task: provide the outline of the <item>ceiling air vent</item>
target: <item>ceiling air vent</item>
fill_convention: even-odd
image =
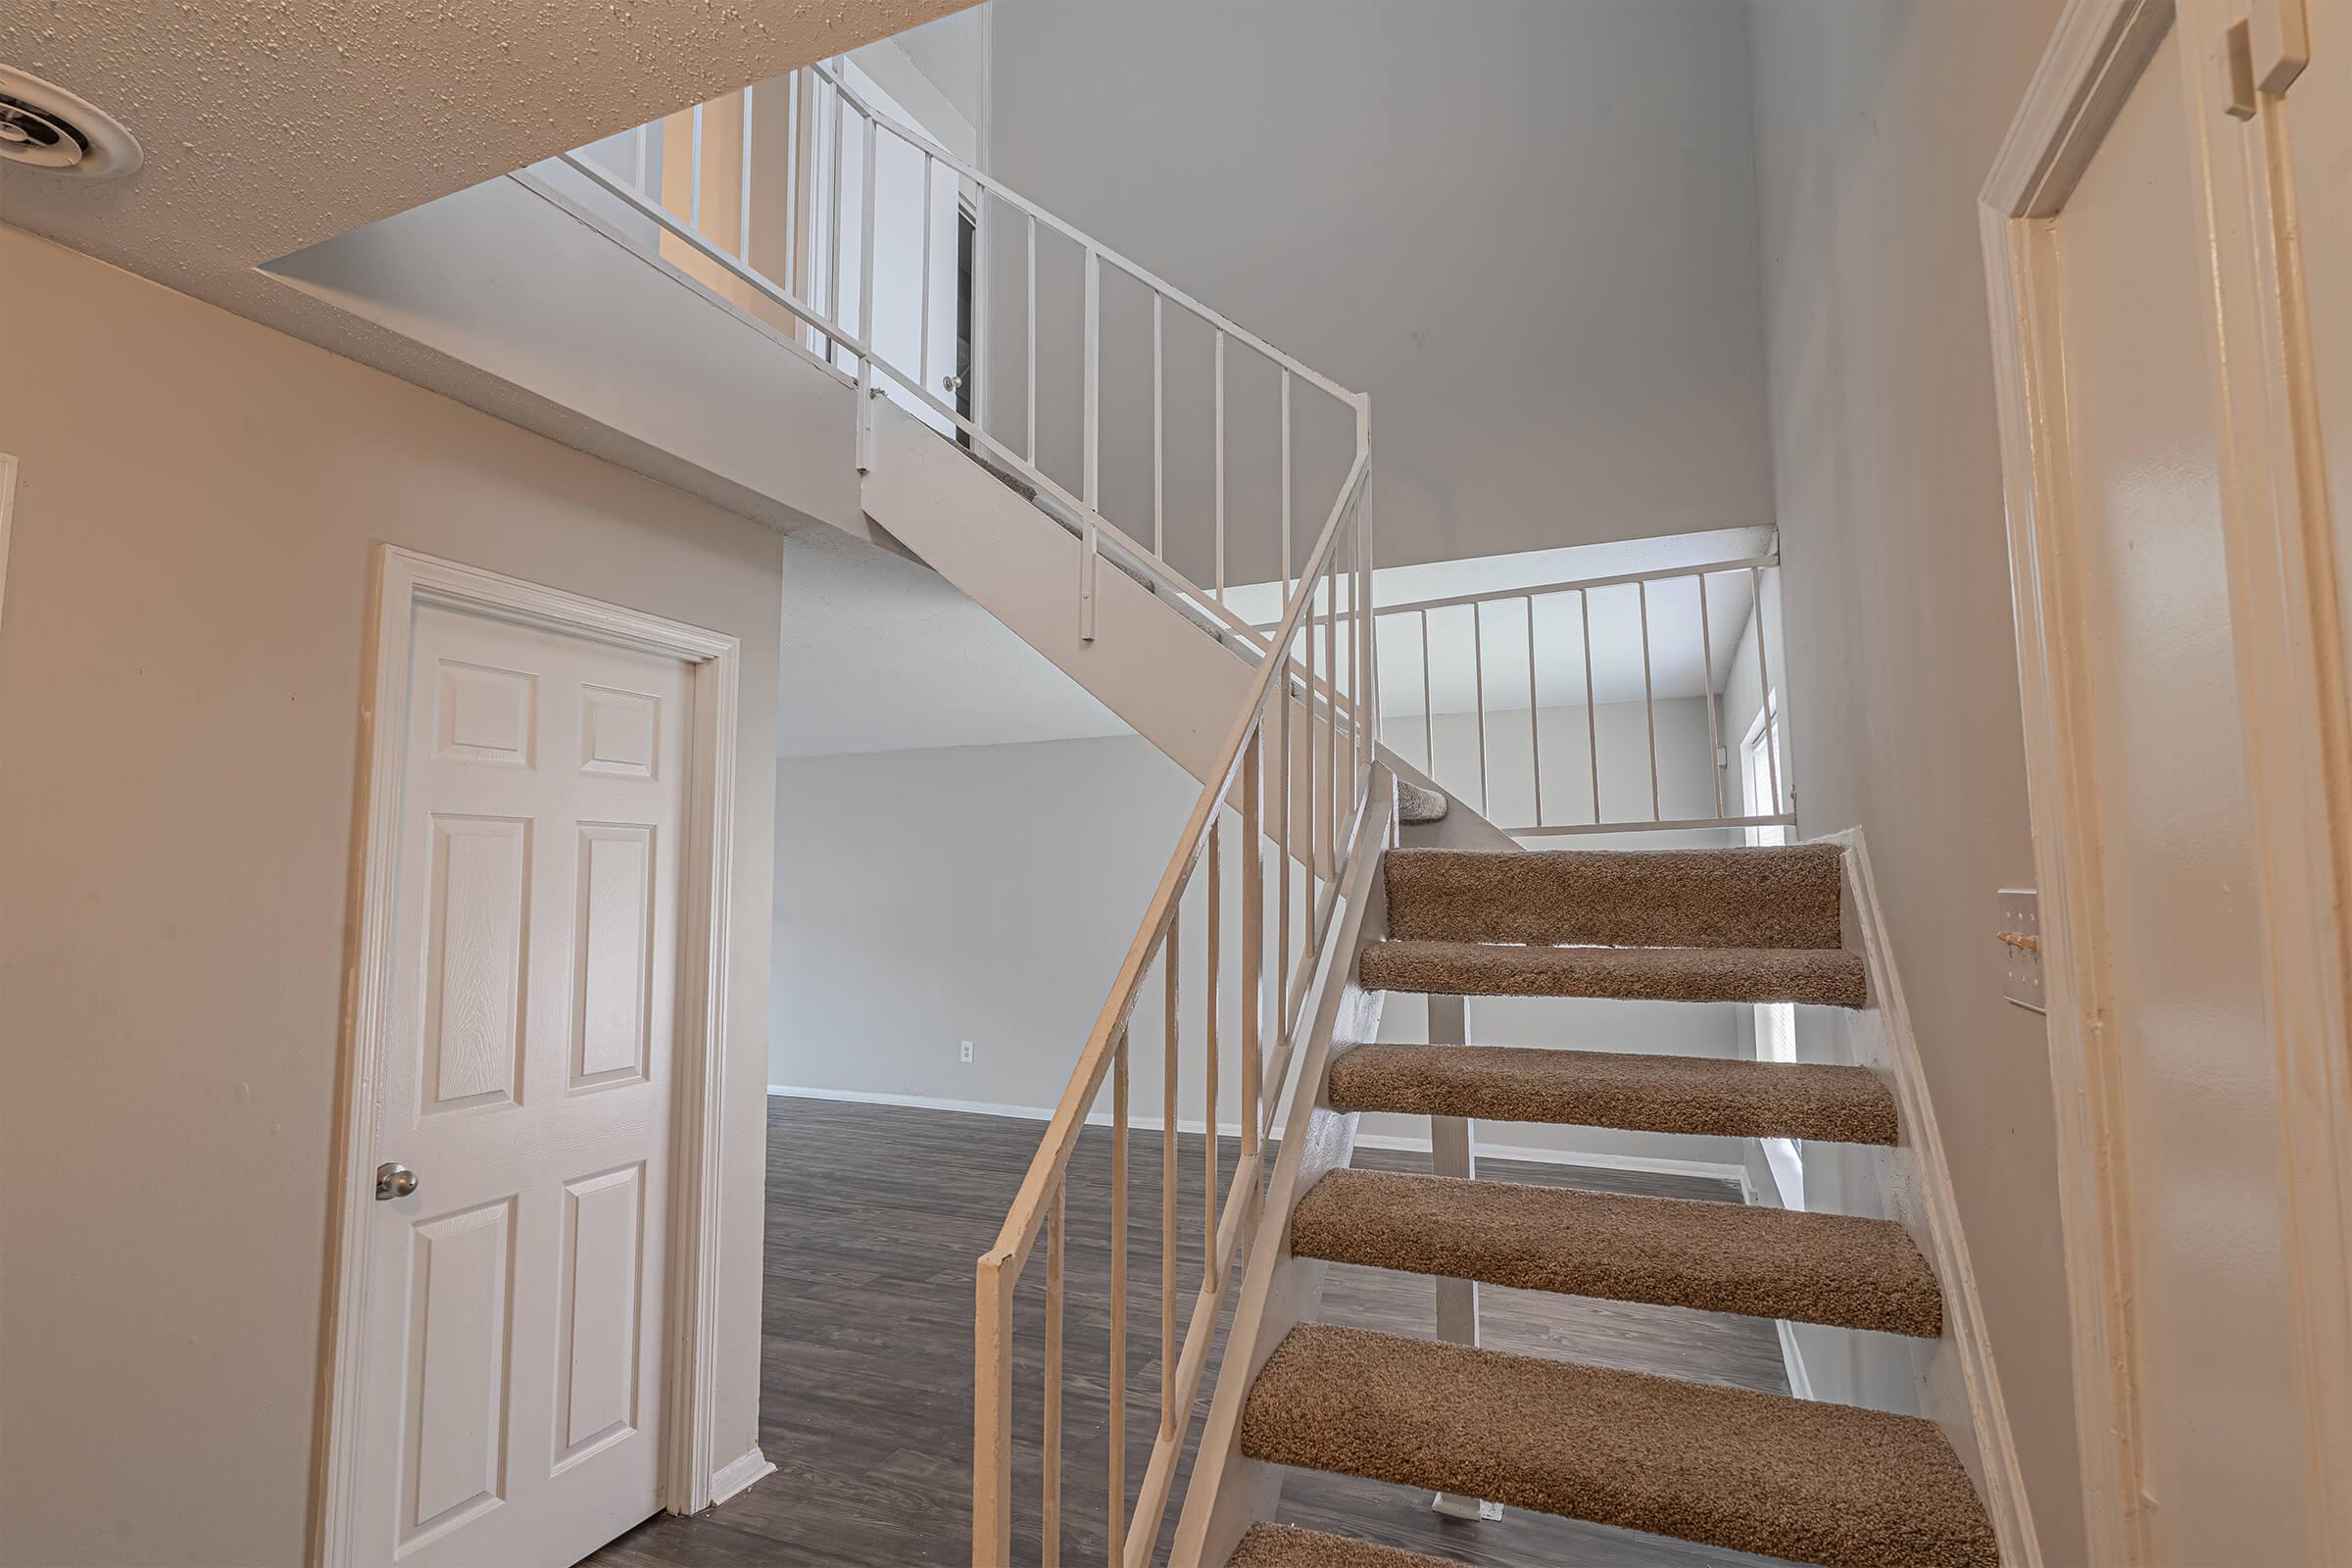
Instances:
[[[135,138],[117,121],[78,96],[11,67],[0,66],[0,158],[64,174],[102,178],[126,174],[139,168],[144,155]]]

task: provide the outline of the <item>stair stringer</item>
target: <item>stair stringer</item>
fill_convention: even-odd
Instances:
[[[871,465],[863,486],[864,539],[921,560],[981,606],[1196,778],[1206,781],[1257,671],[1256,663],[1223,634],[1103,555],[1096,570],[1096,637],[1081,637],[1079,596],[1083,544],[1075,531],[914,416],[886,399],[875,398]],[[1409,843],[1446,848],[1513,850],[1514,842],[1449,793],[1446,817],[1404,830]],[[1325,725],[1309,722],[1304,702],[1294,701],[1291,727],[1296,816],[1303,817],[1307,748],[1322,766]],[[1377,757],[1396,773],[1426,788],[1443,789],[1383,746]]]
[[[1316,1318],[1328,1264],[1294,1256],[1289,1243],[1293,1215],[1300,1200],[1326,1173],[1351,1163],[1359,1113],[1334,1110],[1325,1102],[1330,1065],[1338,1054],[1377,1039],[1385,995],[1360,985],[1356,967],[1363,950],[1386,935],[1387,906],[1381,871],[1393,836],[1394,787],[1383,789],[1377,773],[1364,835],[1345,882],[1333,958],[1323,978],[1271,1181],[1256,1220],[1246,1270],[1168,1560],[1171,1564],[1222,1565],[1252,1523],[1276,1517],[1285,1468],[1249,1458],[1239,1448],[1241,1420],[1255,1377],[1294,1326]]]

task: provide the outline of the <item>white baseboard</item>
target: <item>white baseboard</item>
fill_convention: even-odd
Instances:
[[[766,1476],[775,1472],[776,1466],[765,1459],[762,1450],[756,1446],[719,1469],[712,1477],[710,1492],[712,1507],[724,1503]]]
[[[1793,1324],[1786,1319],[1775,1319],[1775,1324],[1782,1355],[1791,1394],[1796,1397],[1809,1400],[1815,1397],[1796,1338]]]
[[[1852,1015],[1848,1036],[1857,1061],[1887,1074],[1895,1093],[1905,1171],[1886,1192],[1889,1215],[1904,1224],[1936,1275],[1945,1302],[1945,1335],[1919,1387],[1925,1414],[1944,1430],[1982,1487],[2003,1563],[2036,1565],[2042,1560],[1969,1250],[1916,1039],[1913,1035],[1861,828],[1825,836],[1844,849],[1844,880],[1853,922],[1848,929],[1866,963],[1869,1005]]]
[[[1741,1167],[1732,1163],[1479,1143],[1475,1150],[1480,1158],[1697,1178],[1737,1184],[1742,1180]],[[1052,1108],[931,1097],[770,1084],[769,1096],[907,1107],[1037,1121],[1051,1120]],[[1354,1142],[1360,1147],[1411,1152],[1427,1152],[1431,1147],[1427,1138],[1360,1133]],[[1157,1117],[1130,1114],[1129,1126],[1136,1131],[1162,1132],[1164,1124]],[[1203,1120],[1178,1118],[1179,1134],[1202,1134],[1206,1126]],[[1219,1135],[1238,1139],[1242,1131],[1239,1123],[1219,1123]],[[1109,1126],[1109,1113],[1097,1111],[1087,1119],[1090,1126]]]

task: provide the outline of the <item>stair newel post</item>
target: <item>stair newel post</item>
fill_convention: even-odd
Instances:
[[[1041,1562],[1044,1568],[1059,1568],[1061,1522],[1062,1401],[1063,1382],[1062,1362],[1065,1276],[1067,1177],[1055,1185],[1049,1212],[1042,1452]]]
[[[1202,1294],[1213,1294],[1222,1282],[1224,1263],[1217,1243],[1220,1140],[1218,1110],[1219,1051],[1218,1011],[1220,981],[1222,894],[1221,875],[1221,816],[1211,818],[1206,845],[1206,944],[1204,959],[1204,1105],[1203,1240]]]
[[[1106,1503],[1107,1562],[1110,1568],[1121,1568],[1124,1554],[1125,1517],[1127,1318],[1129,1033],[1122,1027],[1114,1050],[1112,1080],[1112,1149],[1109,1286],[1110,1292],[1110,1342],[1107,1380],[1108,1490]]]
[[[1177,1206],[1178,1191],[1177,1141],[1179,1071],[1179,920],[1172,912],[1163,947],[1164,1003],[1161,1203],[1161,1270],[1160,1395],[1162,1439],[1172,1438],[1176,1432],[1175,1376],[1177,1353],[1175,1331]]]
[[[979,1259],[976,1271],[975,1319],[975,1383],[972,1555],[975,1568],[1010,1562],[1011,1548],[1010,1454],[1011,1450],[1011,1284],[1004,1252],[993,1251]]]

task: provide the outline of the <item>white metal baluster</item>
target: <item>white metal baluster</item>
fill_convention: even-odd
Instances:
[[[1338,554],[1339,542],[1336,538],[1326,562],[1327,611],[1325,621],[1325,668],[1328,693],[1326,738],[1326,844],[1330,858],[1329,878],[1336,882],[1338,871],[1338,835],[1340,801],[1338,731],[1339,721],[1339,679],[1337,667],[1337,628],[1340,585]]]
[[[1316,807],[1317,758],[1316,734],[1315,606],[1321,584],[1319,576],[1304,585],[1308,596],[1301,621],[1302,649],[1305,677],[1303,699],[1306,721],[1305,745],[1304,805],[1306,815],[1306,876],[1303,884],[1306,931],[1310,945],[1314,919],[1315,882],[1320,867],[1318,830],[1320,814]]]
[[[1292,372],[1286,366],[1281,374],[1281,426],[1282,448],[1281,472],[1281,534],[1282,599],[1286,607],[1292,590],[1293,559],[1293,495]]]
[[[1272,684],[1273,700],[1279,707],[1279,783],[1277,801],[1280,852],[1276,860],[1280,882],[1278,894],[1276,1003],[1277,1009],[1276,1048],[1287,1051],[1289,1044],[1289,991],[1291,952],[1293,866],[1292,844],[1294,759],[1292,754],[1290,651],[1287,645],[1268,654],[1283,661],[1282,676]]]
[[[1705,696],[1709,741],[1709,766],[1714,786],[1715,814],[1719,818],[1725,814],[1723,754],[1712,676],[1711,628],[1708,608],[1706,574],[1700,571],[1696,577],[1702,639],[1702,686]]]
[[[1028,219],[1026,233],[1027,398],[1026,414],[1027,427],[1026,454],[1029,465],[1035,466],[1037,455],[1037,366],[1038,362],[1037,282],[1037,218],[1032,213]]]
[[[1418,611],[1419,620],[1422,687],[1424,702],[1424,765],[1434,783],[1437,776],[1434,752],[1434,698],[1431,686],[1429,619],[1427,610]]]
[[[1749,568],[1755,610],[1754,618],[1757,630],[1758,672],[1760,693],[1760,710],[1765,714],[1763,736],[1772,794],[1771,809],[1773,814],[1780,814],[1785,808],[1781,784],[1777,746],[1773,744],[1777,722],[1769,678],[1763,586],[1759,567]]]
[[[1489,795],[1489,769],[1487,750],[1487,722],[1483,687],[1483,603],[1473,603],[1470,607],[1473,617],[1474,647],[1474,693],[1477,728],[1477,749],[1480,778],[1481,815],[1492,816]]]
[[[635,135],[635,184],[641,194],[651,194],[651,151],[653,128],[651,122],[638,126]]]
[[[1221,606],[1226,597],[1225,511],[1226,507],[1225,459],[1225,335],[1221,330],[1216,333],[1213,352],[1214,418],[1214,577],[1216,599]]]
[[[739,238],[738,255],[748,268],[752,263],[751,252],[753,198],[754,110],[755,89],[748,85],[741,92],[741,153],[739,174]]]
[[[1375,609],[1374,576],[1376,554],[1369,504],[1372,488],[1372,475],[1367,468],[1359,498],[1361,538],[1364,554],[1362,613],[1364,630],[1365,687],[1370,713],[1363,760],[1367,769],[1376,759],[1381,699],[1381,679]]]
[[[1086,511],[1081,562],[1082,570],[1080,632],[1082,641],[1093,642],[1096,633],[1097,584],[1100,554],[1099,528],[1100,399],[1100,254],[1090,242],[1084,251],[1085,315],[1084,329],[1084,408],[1083,497]]]
[[[1523,596],[1527,620],[1527,645],[1530,699],[1530,731],[1536,826],[1544,826],[1544,806],[1542,792],[1540,728],[1540,705],[1533,596]]]
[[[1165,561],[1164,524],[1164,362],[1163,296],[1155,289],[1152,294],[1153,445],[1153,554]]]
[[[863,139],[861,161],[859,323],[858,336],[867,349],[858,356],[858,471],[870,472],[874,430],[873,361],[870,351],[873,339],[876,198],[875,187],[877,130],[872,117],[860,116]]]
[[[972,421],[985,435],[990,402],[988,376],[982,372],[991,363],[988,356],[993,309],[991,290],[993,225],[989,220],[991,200],[987,186],[975,184],[974,207],[974,268],[971,364],[956,366],[955,373],[972,379]]]
[[[1637,581],[1644,684],[1645,720],[1647,728],[1651,789],[1654,820],[1662,820],[1660,802],[1649,631],[1646,605],[1646,581]]]
[[[704,163],[704,105],[698,103],[693,108],[691,116],[690,178],[688,222],[690,227],[699,232],[703,228],[700,220]]]
[[[1364,494],[1359,490],[1354,534],[1354,568],[1351,584],[1351,667],[1350,671],[1351,734],[1354,741],[1350,789],[1370,760],[1376,710],[1371,705],[1374,664],[1367,629],[1371,626],[1369,535]]]
[[[1593,670],[1590,632],[1589,592],[1579,589],[1580,617],[1583,643],[1583,668],[1588,723],[1588,750],[1592,805],[1593,822],[1596,826],[1601,820],[1601,805],[1598,784],[1596,713],[1597,702],[1593,687]]]
[[[927,152],[923,152],[921,253],[920,315],[917,382],[926,389],[930,388],[929,368],[931,360],[930,338],[932,304],[934,176],[937,161]]]
[[[832,94],[831,181],[828,199],[827,318],[838,325],[840,318],[839,296],[842,266],[843,238],[841,223],[841,199],[844,166],[844,122],[845,101],[837,83]],[[827,363],[838,362],[838,343],[828,337]]]

